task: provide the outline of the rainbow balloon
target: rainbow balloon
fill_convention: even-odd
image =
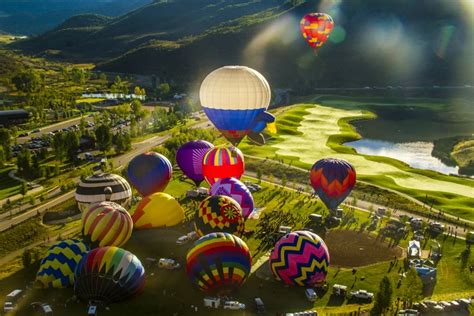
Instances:
[[[186,262],[186,272],[191,281],[196,287],[205,292],[216,294],[226,294],[234,291],[241,287],[247,278],[251,270],[252,260],[249,249],[245,242],[238,237],[231,234],[223,233],[212,233],[202,237],[196,241],[192,249],[188,252]]]

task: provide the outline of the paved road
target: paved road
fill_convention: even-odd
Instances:
[[[429,209],[435,214],[441,213],[440,211],[404,193],[391,189],[381,186],[375,185],[371,183],[363,181],[357,180],[359,182],[372,186],[379,188],[383,190],[389,191],[405,198],[417,204],[422,206],[428,210]],[[474,221],[459,218],[459,221],[458,221],[458,217],[447,213],[443,213],[443,217],[448,219],[452,222],[459,222],[459,223],[460,226],[464,225],[464,223],[468,223],[470,226],[474,225]],[[272,159],[271,158],[272,162],[281,164],[285,166],[285,168],[289,168],[306,172],[309,170],[293,166],[288,165]],[[248,155],[244,156],[259,160],[265,160],[266,158],[256,156]],[[407,212],[407,214],[412,214],[409,216],[422,217],[417,213],[411,213]],[[384,205],[380,207],[385,207]],[[451,225],[453,224],[448,224]]]
[[[43,135],[53,131],[69,127],[80,123],[81,117],[77,117],[69,120],[49,125],[39,129],[40,133],[32,133],[30,134],[26,137],[19,137],[17,138],[17,142],[18,144],[22,144],[28,142],[31,138],[36,137],[40,137]],[[85,117],[83,118],[87,121],[93,121],[93,117]]]
[[[43,213],[68,200],[69,199],[74,197],[74,191],[71,191],[52,200],[42,204],[14,217],[6,219],[4,214],[3,219],[0,223],[0,232],[1,232],[30,218]],[[144,153],[163,143],[171,137],[171,135],[165,135],[161,136],[155,136],[137,143],[134,143],[130,152],[124,154],[110,159],[116,168],[120,169],[126,166],[133,157],[141,153]],[[191,128],[204,128],[208,127],[209,121],[202,121],[190,127]],[[74,178],[69,180],[77,183],[80,178]]]
[[[348,198],[347,202],[342,204],[348,207],[352,207],[358,210],[370,213],[369,209],[386,208],[386,206],[376,204],[372,202],[357,200],[355,206],[352,199]],[[392,216],[393,219],[397,219],[401,216],[405,215],[420,218],[424,221],[428,222],[432,221],[427,216],[423,216],[418,214],[414,214],[407,211],[401,210],[397,210]],[[466,235],[466,231],[460,226],[455,226],[452,224],[442,220],[435,220],[446,225],[446,230],[449,225],[453,229],[453,233],[456,232],[459,238],[463,239],[465,238],[461,237]],[[281,180],[275,177],[272,182],[268,177],[262,176],[262,181],[281,187],[283,187],[281,184]],[[290,190],[297,191],[299,190],[293,189],[294,185],[297,187],[303,185],[299,183],[287,182],[285,188]],[[255,172],[245,171],[245,176],[258,180]],[[310,195],[310,193],[306,192],[300,192],[303,194]]]

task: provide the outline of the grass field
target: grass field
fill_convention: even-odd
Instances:
[[[202,308],[202,298],[206,295],[192,287],[182,268],[175,271],[161,270],[156,267],[146,265],[147,283],[143,294],[135,299],[111,305],[109,310],[101,310],[100,315],[120,315],[149,314],[172,315],[176,312],[183,316],[191,313],[190,305],[200,306],[197,315],[222,315],[222,310],[209,311]],[[263,263],[249,278],[244,286],[236,295],[236,299],[245,303],[250,307],[245,315],[251,314],[251,300],[258,295],[265,301],[269,316],[279,312],[299,311],[314,308],[324,314],[356,311],[359,307],[355,302],[338,300],[329,293],[319,293],[320,297],[314,304],[306,300],[303,288],[285,286],[272,278],[265,280],[259,277],[268,275],[268,265],[265,259],[267,249],[257,252],[260,242],[253,236],[246,240],[253,254],[253,263]],[[369,265],[357,268],[357,281],[351,271],[349,264],[351,258],[344,258],[345,249],[334,249],[335,257],[328,276],[328,284],[344,284],[355,289],[377,290],[380,280],[387,274],[394,283],[399,279],[398,270],[402,264],[400,260],[396,267],[390,269],[390,261],[384,261],[392,257],[392,251],[387,245],[364,232],[360,233],[357,224],[343,226],[330,232],[328,238],[331,252],[331,242],[340,243],[341,236],[347,236],[347,243],[356,247],[346,256],[367,256],[367,251],[375,251],[367,246],[374,242],[377,249],[382,249],[387,255],[378,258],[383,262],[373,262]],[[440,298],[465,296],[474,294],[474,278],[466,271],[473,260],[472,256],[464,261],[460,261],[460,254],[466,246],[459,240],[454,244],[452,238],[440,239],[445,254],[439,264],[439,282],[432,292],[434,297]],[[262,183],[264,189],[254,194],[257,207],[265,207],[259,217],[270,216],[277,222],[280,214],[290,213],[296,220],[292,228],[297,229],[305,226],[307,215],[311,213],[323,213],[326,209],[316,200],[285,189],[281,189],[267,183]],[[191,230],[193,226],[189,222],[172,228],[135,231],[128,243],[122,247],[135,253],[145,265],[147,258],[172,257],[184,265],[186,253],[191,245],[176,246],[175,241],[177,237]],[[72,288],[62,290],[30,291],[17,315],[30,315],[31,311],[28,304],[36,300],[52,304],[56,315],[80,315],[85,313],[87,307],[81,303],[69,303],[65,311],[63,302],[72,296]],[[34,279],[35,268],[18,270],[20,266],[17,260],[10,266],[0,267],[0,295],[13,288],[20,287]],[[166,191],[179,198],[192,184],[175,180],[171,182]],[[368,221],[368,213],[355,211],[354,215],[360,225]],[[182,203],[188,214],[193,212],[196,204],[183,199]],[[246,224],[246,229],[258,229],[258,219],[249,219]],[[407,241],[403,240],[400,245],[405,248]],[[337,269],[338,262],[345,267]],[[235,311],[234,315],[244,315]]]
[[[21,183],[9,177],[8,174],[11,170],[16,169],[13,167],[7,167],[0,170],[0,200],[2,200],[10,196],[20,193],[21,185]]]
[[[272,158],[276,156],[284,158],[288,163],[291,159],[293,165],[309,169],[314,162],[325,157],[334,157],[346,159],[354,165],[358,174],[358,179],[402,192],[425,202],[426,198],[436,208],[444,210],[454,215],[473,220],[474,214],[472,210],[474,206],[474,181],[460,178],[447,176],[431,171],[414,169],[397,160],[382,157],[358,155],[353,148],[342,145],[346,141],[361,138],[350,124],[350,120],[375,117],[370,112],[359,110],[352,110],[308,104],[304,104],[290,107],[277,117],[278,136],[269,141],[267,146],[257,147],[244,142],[240,147],[245,154]]]

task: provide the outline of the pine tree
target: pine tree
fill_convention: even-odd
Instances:
[[[371,311],[371,315],[380,315],[385,314],[386,310],[391,307],[393,299],[393,288],[390,279],[386,276],[380,281],[379,290],[375,296],[374,305]]]

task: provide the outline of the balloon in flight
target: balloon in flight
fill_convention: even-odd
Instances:
[[[327,14],[323,13],[309,13],[302,18],[300,22],[300,30],[304,38],[309,45],[315,50],[319,49],[327,40],[330,34],[334,27],[334,22],[331,16]]]

